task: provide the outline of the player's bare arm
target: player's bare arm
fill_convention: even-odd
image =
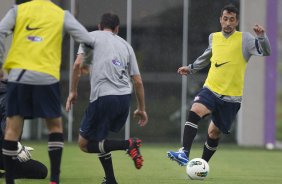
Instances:
[[[146,125],[148,121],[148,117],[146,112],[145,109],[145,100],[144,89],[141,77],[140,75],[135,75],[131,77],[133,78],[132,79],[134,86],[136,96],[138,105],[137,109],[134,112],[134,117],[140,118],[139,119],[138,123],[140,126],[144,126]]]
[[[68,98],[67,97],[66,107],[65,107],[67,112],[71,109],[71,105],[74,104],[75,104],[78,95],[77,90],[78,85],[81,74],[83,71],[81,69],[81,64],[83,60],[83,54],[79,54],[76,59],[75,64],[74,62],[73,69],[72,78],[71,89]]]

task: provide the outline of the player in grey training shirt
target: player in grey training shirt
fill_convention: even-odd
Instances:
[[[94,31],[89,34],[95,39],[93,58],[93,62],[91,68],[90,77],[91,87],[90,102],[94,101],[99,97],[109,95],[121,95],[130,94],[132,91],[131,76],[136,75],[140,75],[139,69],[137,63],[136,57],[132,48],[126,41],[114,33],[107,31]],[[82,48],[80,46],[78,54],[83,54]]]
[[[119,28],[119,19],[117,15],[109,13],[105,13],[102,17],[99,27],[99,31],[91,32],[91,36],[94,40],[94,46],[93,59],[91,63],[81,62],[84,55],[82,49],[79,49],[77,58],[74,65],[71,90],[66,105],[67,112],[71,107],[77,98],[77,88],[80,75],[90,68],[90,79],[91,87],[90,102],[83,117],[80,128],[79,143],[81,150],[87,153],[97,153],[105,173],[105,178],[103,183],[108,184],[113,184],[117,183],[114,174],[111,157],[111,151],[120,150],[126,150],[129,155],[133,160],[136,168],[139,169],[143,166],[143,158],[140,152],[141,140],[137,138],[131,138],[128,140],[111,140],[107,139],[108,131],[117,132],[124,126],[129,113],[132,88],[131,80],[135,91],[137,102],[137,110],[135,110],[134,115],[140,118],[138,125],[143,126],[147,125],[148,118],[145,109],[144,88],[134,52],[131,46],[123,39],[117,35]]]

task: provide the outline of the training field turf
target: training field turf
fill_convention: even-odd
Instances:
[[[169,149],[174,150],[178,149],[179,144],[149,144],[143,143],[142,148],[142,152],[145,160],[143,168],[136,170],[131,159],[122,151],[117,151],[112,154],[116,177],[119,184],[199,184],[282,184],[282,150],[267,150],[259,148],[243,148],[236,145],[222,144],[215,155],[210,162],[210,172],[208,178],[203,181],[189,180],[185,173],[185,167],[181,167],[166,157],[166,151]],[[100,184],[103,177],[103,171],[95,154],[87,154],[80,151],[76,144],[70,144],[66,143],[63,155],[62,165],[61,180],[61,184]],[[49,167],[47,151],[47,142],[23,142],[23,144],[36,148],[32,153],[33,159],[39,159]],[[17,180],[16,184],[48,184],[48,178],[44,180]],[[201,154],[201,145],[194,145],[190,158],[199,157]],[[1,178],[0,183],[4,183]]]

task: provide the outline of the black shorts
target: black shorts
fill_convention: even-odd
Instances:
[[[236,117],[238,111],[239,111],[241,104],[237,102],[228,102],[223,100],[218,97],[207,88],[203,88],[194,99],[194,102],[200,103],[204,105],[212,112],[211,115],[212,120],[214,123],[223,133],[228,134],[230,133],[231,126]]]
[[[109,131],[116,132],[120,131],[120,130],[125,124],[129,113],[131,96],[130,94],[128,95],[112,95],[100,97],[93,102],[89,104],[83,117],[80,128],[80,135],[86,139],[90,141],[100,141],[107,138]]]
[[[7,116],[9,117],[19,115],[26,119],[39,118],[37,117],[46,118],[56,118],[61,116],[60,94],[59,83],[48,85],[34,85],[24,84],[9,82],[7,88]]]

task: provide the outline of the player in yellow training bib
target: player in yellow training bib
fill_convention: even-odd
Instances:
[[[219,32],[211,33],[209,37],[209,46],[201,56],[196,59],[196,61],[188,66],[183,66],[178,69],[178,74],[183,75],[192,74],[204,68],[210,64],[208,75],[203,87],[197,95],[191,108],[185,125],[183,137],[183,146],[178,152],[170,151],[167,152],[167,156],[181,165],[187,165],[192,144],[197,133],[199,121],[205,116],[211,114],[211,121],[208,128],[208,135],[204,147],[202,158],[208,162],[217,149],[221,132],[226,134],[230,133],[231,125],[235,118],[237,113],[240,108],[244,84],[244,79],[247,63],[252,55],[261,56],[268,56],[271,52],[270,44],[263,27],[259,25],[255,25],[253,29],[257,37],[252,36],[249,32],[240,32],[235,29],[239,23],[239,11],[234,5],[230,4],[225,6],[221,11],[220,22],[222,30]]]
[[[60,184],[60,169],[63,147],[64,147],[63,126],[61,115],[60,92],[60,70],[61,62],[62,42],[64,34],[68,33],[78,42],[83,44],[85,51],[91,55],[93,46],[93,41],[88,32],[69,12],[63,10],[49,0],[34,0],[17,5],[11,8],[0,22],[0,69],[4,68],[8,73],[7,82],[7,125],[5,131],[5,136],[3,142],[3,153],[5,173],[5,184],[14,184],[16,161],[18,146],[18,142],[23,126],[24,119],[45,118],[48,131],[48,150],[50,161],[50,184]],[[4,38],[13,33],[12,43],[4,63],[5,46],[4,48]]]

